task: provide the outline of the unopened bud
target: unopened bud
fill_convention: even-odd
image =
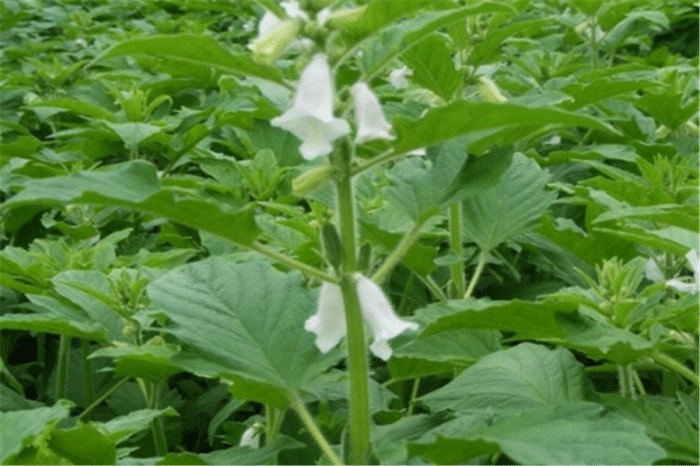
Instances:
[[[488,78],[482,76],[479,78],[478,91],[480,96],[484,101],[494,103],[503,103],[508,99],[502,95],[497,85],[493,81]]]
[[[334,177],[337,169],[329,164],[309,170],[296,178],[292,182],[293,194],[299,197],[304,197],[315,190]]]
[[[325,256],[329,263],[337,270],[342,262],[343,256],[343,247],[338,233],[333,225],[328,222],[321,227],[321,241]]]
[[[298,18],[290,18],[276,24],[268,33],[254,40],[249,46],[253,53],[253,58],[256,63],[270,65],[286,50],[289,44],[300,32],[302,25],[302,20]]]

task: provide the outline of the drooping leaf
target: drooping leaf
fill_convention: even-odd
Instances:
[[[254,400],[279,406],[285,406],[288,392],[300,388],[324,371],[338,359],[337,351],[321,355],[314,344],[314,336],[303,328],[305,320],[316,311],[316,292],[305,289],[300,276],[296,273],[284,274],[265,262],[234,264],[220,258],[211,258],[178,269],[149,284],[148,291],[154,306],[165,311],[172,324],[167,330],[191,349],[172,361],[185,369],[203,375],[218,376],[234,381],[231,390],[237,398]]]
[[[254,76],[278,83],[284,82],[280,71],[274,67],[255,64],[247,53],[233,54],[220,45],[213,37],[205,34],[174,34],[170,35],[156,35],[147,37],[128,39],[115,45],[94,61],[99,61],[107,58],[124,55],[149,55],[171,64],[188,74],[199,74],[224,73],[242,76]]]
[[[473,241],[484,251],[491,250],[506,240],[525,231],[536,224],[556,197],[555,193],[545,190],[548,177],[534,161],[516,153],[511,165],[498,184],[494,185],[463,202],[463,234],[467,240]]]
[[[463,79],[462,75],[455,69],[451,52],[441,37],[437,35],[429,35],[402,55],[402,61],[412,69],[411,81],[433,92],[449,102]]]
[[[578,126],[597,129],[607,132],[615,132],[606,124],[594,118],[553,108],[534,108],[505,103],[498,104],[494,103],[457,101],[445,106],[429,110],[420,120],[416,121],[401,117],[395,118],[392,123],[398,137],[393,147],[397,153],[403,153],[455,138],[464,134],[489,129],[504,127],[515,129],[520,126],[541,128],[546,125],[553,125],[553,127],[563,127]],[[512,143],[523,136],[517,134],[514,140],[501,139],[502,144]]]
[[[114,442],[94,424],[80,424],[76,427],[65,429],[57,429],[52,432],[47,444],[53,451],[77,465],[83,464],[106,465],[112,465],[116,464],[116,448]]]
[[[109,421],[102,424],[100,428],[106,435],[111,443],[118,444],[127,439],[134,434],[149,428],[152,420],[161,415],[174,416],[178,415],[177,411],[170,407],[162,410],[145,409],[133,411],[125,415],[115,417]]]
[[[644,433],[643,427],[616,414],[601,414],[602,406],[587,402],[578,402],[559,406],[549,406],[514,413],[498,418],[491,423],[483,423],[459,433],[439,436],[430,443],[409,443],[409,453],[429,459],[436,464],[452,464],[466,461],[480,454],[492,452],[492,447],[497,447],[513,461],[523,464],[651,464],[665,457],[663,449],[651,441]]]
[[[137,346],[124,346],[99,349],[91,354],[90,358],[105,357],[114,358],[114,372],[121,376],[137,377],[156,382],[166,381],[170,376],[182,371],[179,367],[171,362],[172,357],[178,352],[177,346],[167,344],[160,346],[146,345]]]
[[[33,409],[0,413],[0,462],[5,464],[33,442],[36,438],[46,431],[53,428],[57,423],[68,416],[72,403],[65,400],[60,400],[52,407],[44,407]]]
[[[538,408],[544,406],[554,406],[583,400],[584,388],[584,375],[582,367],[570,352],[562,348],[550,350],[543,346],[527,343],[523,343],[512,348],[487,355],[443,387],[424,396],[420,399],[433,410],[449,409],[455,411],[465,411],[491,408],[499,412]]]
[[[248,244],[259,234],[259,230],[255,224],[252,209],[248,207],[236,209],[227,204],[221,203],[193,194],[185,194],[178,188],[161,187],[157,177],[156,167],[143,161],[134,161],[110,166],[104,170],[95,170],[79,172],[68,176],[36,180],[26,183],[25,189],[3,204],[0,209],[6,209],[38,204],[57,206],[70,203],[98,204],[128,208],[164,217],[197,229],[202,229],[239,244]]]

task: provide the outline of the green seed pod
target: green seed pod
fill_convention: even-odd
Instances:
[[[343,256],[343,247],[339,236],[334,226],[329,223],[325,223],[321,229],[321,241],[325,256],[329,263],[336,269],[338,269],[342,262]]]
[[[296,177],[292,182],[293,193],[299,197],[304,197],[315,190],[334,177],[336,172],[336,168],[330,165],[326,165],[314,168]]]
[[[371,245],[369,242],[365,242],[360,246],[358,254],[358,270],[364,274],[368,273],[370,267],[372,251]]]

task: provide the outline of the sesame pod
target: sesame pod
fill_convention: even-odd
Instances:
[[[300,175],[293,180],[292,181],[293,194],[299,197],[304,197],[324,184],[324,183],[333,178],[336,172],[336,168],[329,165],[325,165],[323,166],[314,168]]]
[[[338,269],[343,260],[343,247],[339,236],[334,226],[330,223],[326,223],[321,228],[321,241],[325,256],[329,263],[336,269]]]

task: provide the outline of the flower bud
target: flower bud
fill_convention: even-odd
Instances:
[[[329,165],[326,165],[314,168],[304,173],[292,180],[292,189],[295,196],[304,197],[317,189],[335,176],[336,172],[336,167]]]
[[[273,27],[268,33],[254,40],[249,46],[253,53],[253,59],[256,63],[270,65],[285,51],[292,40],[296,38],[300,31],[302,26],[302,21],[297,18],[291,18],[280,22]]]
[[[493,81],[486,77],[482,76],[479,78],[478,91],[480,96],[484,101],[494,103],[503,103],[508,99],[502,95],[497,85]]]
[[[379,139],[394,140],[393,136],[389,134],[391,126],[386,120],[377,97],[365,83],[359,82],[354,85],[351,89],[358,129],[355,140],[356,143],[362,143],[370,140]]]

